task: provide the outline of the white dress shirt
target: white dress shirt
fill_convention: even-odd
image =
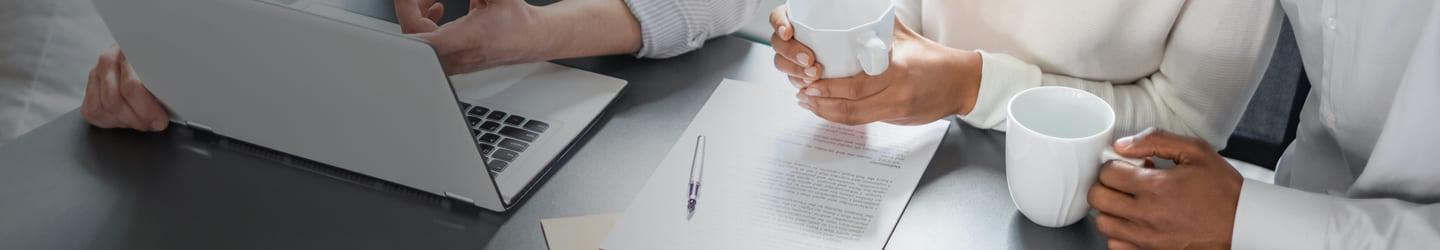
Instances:
[[[1005,103],[1018,92],[1043,85],[1064,86],[1086,90],[1104,99],[1117,111],[1116,135],[1130,135],[1149,127],[1158,127],[1181,134],[1201,137],[1217,148],[1223,148],[1263,75],[1280,29],[1281,13],[1274,0],[1207,0],[1193,1],[1159,0],[895,0],[899,18],[925,37],[952,48],[984,51],[979,94],[972,112],[959,118],[978,128],[1004,129]]]
[[[1294,28],[1304,64],[1313,87],[1302,112],[1296,140],[1291,144],[1278,166],[1274,185],[1248,180],[1244,183],[1237,210],[1232,246],[1238,249],[1434,249],[1440,246],[1440,172],[1440,162],[1431,157],[1440,156],[1440,5],[1431,0],[1280,0]]]
[[[96,63],[99,53],[113,43],[109,33],[89,0],[51,0],[43,1],[21,0],[0,0],[0,144],[42,125],[61,115],[71,111],[80,105],[89,71]]]

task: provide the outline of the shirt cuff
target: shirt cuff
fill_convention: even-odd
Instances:
[[[1245,179],[1237,205],[1231,243],[1232,249],[1323,249],[1334,210],[1333,197],[1269,184],[1254,180]]]
[[[1007,117],[1006,106],[1011,97],[1020,92],[1027,89],[1040,86],[1042,74],[1038,67],[1004,54],[993,54],[983,51],[977,51],[982,57],[982,72],[979,91],[975,105],[969,114],[957,116],[962,120],[977,128],[988,129],[1005,130],[1004,123]]]
[[[684,53],[699,47],[704,39],[694,39],[695,35],[691,34],[694,28],[686,16],[689,12],[684,7],[682,1],[660,0],[624,0],[640,25],[642,47],[634,56],[644,58],[669,58]]]

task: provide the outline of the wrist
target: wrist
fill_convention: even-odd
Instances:
[[[641,43],[639,23],[623,0],[568,0],[544,6],[529,6],[534,25],[530,30],[535,36],[542,37],[540,46],[530,46],[536,61],[630,53],[640,50]]]
[[[529,62],[534,62],[552,60],[558,57],[557,49],[565,45],[564,35],[557,31],[569,29],[563,20],[556,20],[564,17],[563,10],[557,7],[558,3],[545,6],[535,6],[524,2],[521,12],[524,17],[521,21],[523,27],[522,31],[526,31],[526,35],[514,34],[503,34],[507,35],[514,35],[518,37],[525,37],[530,38],[531,46],[523,46],[524,61]]]
[[[981,55],[975,51],[955,49],[951,49],[950,63],[949,67],[954,70],[948,71],[950,76],[948,82],[953,83],[957,89],[958,97],[954,114],[959,115],[966,115],[973,111],[979,95],[983,66],[983,60]]]

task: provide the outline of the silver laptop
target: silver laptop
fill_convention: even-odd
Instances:
[[[421,40],[399,34],[384,22],[343,20],[330,10],[251,0],[93,0],[97,8],[146,86],[166,105],[176,123],[413,188],[495,211],[511,209],[576,141],[627,84],[622,80],[548,63],[509,66],[447,78],[432,47]]]

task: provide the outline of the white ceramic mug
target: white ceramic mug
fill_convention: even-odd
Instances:
[[[1012,200],[1023,215],[1033,222],[1046,227],[1061,227],[1075,223],[1087,215],[1089,208],[1087,196],[1088,190],[1097,180],[1100,165],[1107,160],[1123,160],[1139,166],[1144,160],[1119,157],[1112,149],[1115,114],[1111,106],[1099,97],[1086,91],[1065,87],[1038,87],[1022,91],[1012,97],[1007,106],[1008,116],[1006,142],[1006,176]]]
[[[854,76],[862,71],[869,75],[879,75],[888,68],[890,61],[890,51],[893,45],[895,14],[894,7],[890,0],[788,0],[789,20],[794,28],[795,38],[815,52],[815,60],[823,66],[822,78],[838,78]]]

